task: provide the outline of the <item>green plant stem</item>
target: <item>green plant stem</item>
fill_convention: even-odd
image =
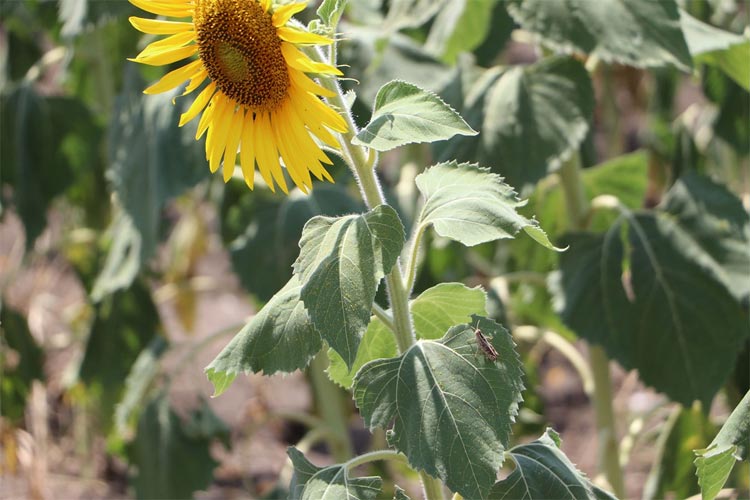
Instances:
[[[589,352],[589,361],[593,377],[593,400],[596,418],[597,433],[599,441],[598,454],[599,469],[603,471],[615,495],[621,499],[624,495],[624,486],[622,470],[619,459],[619,447],[617,439],[612,399],[611,381],[609,367],[609,359],[601,346],[591,345]],[[564,193],[570,228],[574,230],[581,230],[586,228],[591,208],[581,177],[580,159],[578,153],[574,153],[570,159],[564,163],[558,172]]]
[[[413,288],[416,277],[416,272],[418,265],[419,255],[422,237],[425,231],[427,226],[423,224],[417,228],[412,239],[409,257],[406,268],[404,286],[409,293]]]
[[[372,309],[373,314],[390,330],[395,332],[395,326],[393,322],[393,319],[388,312],[381,307],[376,303],[374,303]]]
[[[345,402],[340,389],[331,382],[325,372],[329,364],[326,352],[320,352],[313,359],[310,366],[309,373],[315,395],[315,401],[322,418],[330,429],[335,433],[337,439],[327,439],[332,453],[337,462],[344,462],[350,458],[353,450],[349,435],[347,422],[345,416]]]
[[[422,482],[425,499],[434,500],[444,500],[444,495],[442,482],[423,471],[419,471],[419,475]]]
[[[386,450],[378,450],[366,453],[353,458],[346,463],[347,469],[352,469],[364,464],[376,461],[389,460],[397,461],[408,464],[406,456],[394,450],[384,449]]]

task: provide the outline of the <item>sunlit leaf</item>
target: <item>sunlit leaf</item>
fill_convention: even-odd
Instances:
[[[378,477],[351,477],[346,464],[338,464],[320,468],[309,462],[300,451],[293,447],[287,448],[287,453],[294,467],[294,473],[290,487],[290,500],[337,500],[341,499],[362,500],[374,500],[381,489],[382,480]]]
[[[411,466],[443,480],[448,487],[467,498],[485,498],[494,482],[521,398],[522,385],[522,368],[509,333],[501,326],[488,319],[473,315],[470,325],[477,325],[499,353],[497,361],[490,361],[478,347],[473,327],[468,324],[453,326],[441,340],[420,340],[399,357],[372,361],[361,368],[354,380],[354,397],[368,427],[388,427],[393,420],[393,427],[388,433],[388,443],[406,455]]]
[[[460,52],[473,50],[483,42],[492,28],[492,13],[499,0],[454,0],[447,3],[445,7],[440,11],[432,23],[428,37],[425,43],[425,48],[437,55],[447,62],[453,63]]]
[[[391,269],[396,262],[404,242],[404,229],[394,209],[387,205],[381,205],[366,213],[336,218],[315,217],[306,224],[300,242],[300,255],[294,265],[294,271],[302,284],[301,297],[316,329],[332,348],[338,352],[350,367],[354,361],[358,346],[370,320],[371,310],[379,282]]]

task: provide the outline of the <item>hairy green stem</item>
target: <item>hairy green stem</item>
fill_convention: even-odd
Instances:
[[[394,450],[384,449],[386,450],[378,450],[366,453],[353,458],[346,463],[346,468],[350,470],[361,465],[375,461],[390,460],[396,461],[408,464],[406,456]]]
[[[423,487],[423,491],[426,499],[433,500],[444,500],[444,493],[443,486],[441,481],[431,476],[424,471],[420,471],[419,474]]]
[[[599,469],[603,471],[615,495],[622,498],[624,494],[623,474],[619,458],[619,447],[617,439],[612,399],[612,392],[608,358],[602,347],[591,344],[589,352],[589,361],[593,377],[593,400],[596,418],[597,433],[599,441],[598,454]],[[578,153],[574,153],[568,161],[564,162],[558,173],[561,181],[571,230],[581,230],[586,228],[591,208],[581,177],[580,159]]]
[[[314,357],[309,370],[309,374],[313,387],[317,409],[329,428],[335,433],[336,439],[327,439],[330,448],[333,456],[337,462],[342,462],[347,460],[351,457],[353,448],[350,440],[346,418],[345,401],[340,389],[331,382],[325,372],[329,364],[326,352],[320,352]]]
[[[373,303],[372,311],[375,316],[390,330],[395,332],[395,326],[392,318],[388,312],[381,307],[377,303]]]
[[[415,282],[422,237],[428,225],[421,224],[416,230],[412,238],[408,262],[407,262],[404,285],[407,291],[410,292],[413,288]]]

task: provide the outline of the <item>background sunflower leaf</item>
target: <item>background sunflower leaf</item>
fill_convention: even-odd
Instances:
[[[354,362],[359,344],[370,320],[371,310],[379,282],[391,269],[396,262],[404,243],[404,230],[396,211],[388,205],[381,205],[366,213],[335,218],[315,217],[305,225],[300,242],[300,254],[294,265],[294,271],[302,285],[300,296],[309,312],[313,324],[324,340],[351,366]]]
[[[291,372],[305,367],[313,356],[322,348],[322,341],[309,318],[300,296],[302,287],[296,274],[246,325],[205,369],[207,376],[214,386],[214,395],[218,396],[226,390],[239,373],[264,372],[267,376],[277,372]]]
[[[519,188],[535,183],[558,168],[580,145],[586,136],[594,107],[593,89],[589,75],[581,63],[569,57],[552,57],[526,67],[515,67],[505,72],[491,88],[486,98],[483,122],[480,135],[481,145],[478,161],[504,176],[506,181]]]
[[[695,460],[699,485],[701,486],[703,500],[713,500],[724,485],[737,460],[747,460],[750,455],[750,444],[747,439],[750,434],[750,392],[748,392],[733,411],[707,449],[695,450],[697,456]]]
[[[522,384],[522,367],[509,332],[493,321],[473,315],[470,324],[477,324],[499,353],[497,362],[489,361],[478,348],[473,328],[468,323],[451,327],[441,340],[420,340],[399,357],[372,361],[361,368],[354,380],[354,397],[366,423],[371,429],[377,426],[386,428],[393,419],[394,424],[388,435],[389,444],[406,455],[413,469],[422,470],[444,481],[448,487],[467,498],[485,498],[494,482],[521,398]]]
[[[426,225],[431,223],[439,235],[458,241],[467,246],[472,246],[497,239],[512,238],[522,229],[531,234],[534,239],[549,249],[555,249],[541,230],[535,220],[530,220],[520,215],[516,210],[526,204],[519,200],[513,188],[503,182],[501,177],[475,165],[457,163],[453,161],[432,166],[416,178],[417,187],[426,199],[419,218],[419,224]]]
[[[469,52],[480,46],[487,36],[492,26],[494,8],[498,4],[498,0],[451,0],[441,9],[433,21],[425,45],[425,49],[435,54],[448,63],[453,63],[460,52]]]
[[[594,2],[587,0],[566,0],[560,1],[538,0],[507,0],[508,11],[523,28],[540,36],[545,45],[553,49],[594,55],[605,61],[621,63],[638,67],[649,67],[671,65],[683,70],[691,69],[691,57],[680,26],[680,16],[677,4],[674,0],[601,0]]]
[[[575,466],[560,449],[560,438],[554,430],[548,428],[540,438],[532,442],[514,447],[509,453],[516,466],[515,470],[505,479],[494,484],[490,492],[489,498],[522,498],[531,500],[556,499],[565,500],[594,499],[615,499],[612,495],[601,490],[595,491],[591,482]]]
[[[320,468],[309,462],[300,451],[293,447],[289,447],[287,453],[294,467],[294,473],[290,486],[290,500],[337,500],[343,498],[361,500],[374,500],[381,489],[382,479],[375,476],[354,478],[350,477],[346,464],[338,464]]]
[[[451,326],[467,321],[472,314],[486,315],[486,294],[480,287],[469,288],[460,283],[441,283],[423,292],[410,303],[415,333],[419,339],[440,339]],[[335,382],[348,389],[352,385],[354,376],[361,367],[372,360],[397,356],[397,349],[393,335],[380,319],[373,317],[363,337],[355,360],[351,368],[347,367],[342,358],[332,350],[329,350],[330,365],[328,369],[329,377]]]
[[[691,210],[689,191],[684,184],[669,194],[665,209],[674,209],[678,215],[662,211],[631,213],[619,219],[603,234],[575,234],[568,237],[569,250],[560,256],[560,274],[555,274],[551,283],[555,298],[555,306],[568,326],[584,339],[603,345],[610,356],[629,369],[636,368],[644,382],[687,406],[697,399],[707,407],[715,394],[731,374],[738,351],[750,335],[748,317],[739,300],[728,289],[712,252],[733,247],[726,242],[742,238],[747,222],[738,224],[726,218],[723,197],[705,197],[699,212]],[[726,241],[706,246],[701,237],[714,233]],[[681,199],[684,203],[669,202],[670,197]]]
[[[316,12],[323,23],[330,27],[335,27],[337,26],[342,15],[349,0],[323,0]]]
[[[455,135],[473,135],[477,134],[455,111],[438,96],[413,84],[401,81],[392,81],[380,88],[375,99],[374,109],[370,122],[360,131],[352,142],[381,151],[387,151],[396,147],[412,143],[431,142],[449,139]]]

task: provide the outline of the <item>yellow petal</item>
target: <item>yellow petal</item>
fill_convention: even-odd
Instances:
[[[194,118],[200,111],[204,109],[214,94],[216,87],[216,83],[212,82],[204,88],[204,90],[200,92],[187,111],[182,114],[180,118],[179,125],[181,127]]]
[[[214,93],[210,100],[209,104],[203,113],[199,122],[195,137],[197,141],[208,128],[211,123],[217,104],[219,100],[219,93]]]
[[[195,38],[195,31],[187,31],[189,32],[178,33],[157,41],[151,43],[136,57],[139,58],[147,57],[153,54],[163,52],[165,49],[182,47],[193,41]]]
[[[272,0],[259,0],[259,1],[265,12],[268,12],[271,6],[271,4]]]
[[[326,89],[313,81],[301,71],[292,69],[288,71],[292,84],[298,87],[302,90],[326,97],[331,97],[335,95],[335,93]]]
[[[223,171],[223,178],[225,183],[229,181],[233,175],[236,164],[236,160],[245,114],[244,109],[237,109],[232,115],[228,133],[227,143],[224,154]]]
[[[306,101],[310,99],[318,99],[308,94],[290,93],[290,97],[293,103],[293,109],[297,115],[310,130],[314,134],[321,140],[328,145],[336,149],[340,148],[339,141],[324,127],[319,118],[314,112],[311,112],[311,107]]]
[[[291,44],[286,42],[282,42],[281,47],[282,53],[287,63],[293,68],[309,73],[333,74],[340,75],[344,74],[337,69],[327,64],[313,61]]]
[[[185,2],[178,2],[162,1],[160,2],[148,0],[129,0],[131,4],[145,11],[160,15],[171,17],[192,17],[194,9],[193,6]]]
[[[193,30],[194,26],[193,23],[187,22],[180,22],[152,19],[148,19],[132,16],[128,18],[130,22],[137,30],[148,34],[163,35],[174,34]]]
[[[269,186],[273,186],[273,179],[276,182],[285,194],[288,194],[288,188],[281,169],[279,162],[277,149],[269,117],[267,113],[262,113],[256,116],[255,124],[256,128],[254,136],[257,164],[261,175]]]
[[[320,35],[288,26],[282,26],[277,28],[277,35],[283,40],[296,44],[308,44],[325,45],[333,43],[333,39]]]
[[[255,162],[255,154],[254,133],[255,125],[252,116],[252,111],[248,111],[243,124],[240,151],[240,161],[244,179],[249,188],[252,190],[254,186]]]
[[[186,94],[190,93],[197,88],[204,82],[207,77],[208,79],[208,72],[203,67],[191,77],[190,83],[186,86],[185,90],[182,95],[186,95]]]
[[[189,45],[184,47],[172,47],[164,49],[159,52],[144,57],[140,54],[134,59],[129,59],[129,60],[140,63],[154,66],[165,65],[173,63],[191,56],[198,52],[198,45]]]
[[[172,89],[176,87],[192,77],[202,66],[202,60],[196,60],[182,67],[172,71],[163,76],[159,81],[144,90],[144,94],[158,94]]]
[[[219,92],[218,103],[209,133],[213,132],[213,139],[209,147],[208,140],[206,145],[210,171],[213,173],[217,171],[220,165],[220,161],[225,149],[228,138],[228,130],[231,122],[231,118],[234,113],[234,103]]]
[[[299,3],[294,3],[278,7],[273,14],[272,19],[273,26],[280,27],[285,25],[293,15],[303,11],[307,6],[307,2],[301,2]]]

